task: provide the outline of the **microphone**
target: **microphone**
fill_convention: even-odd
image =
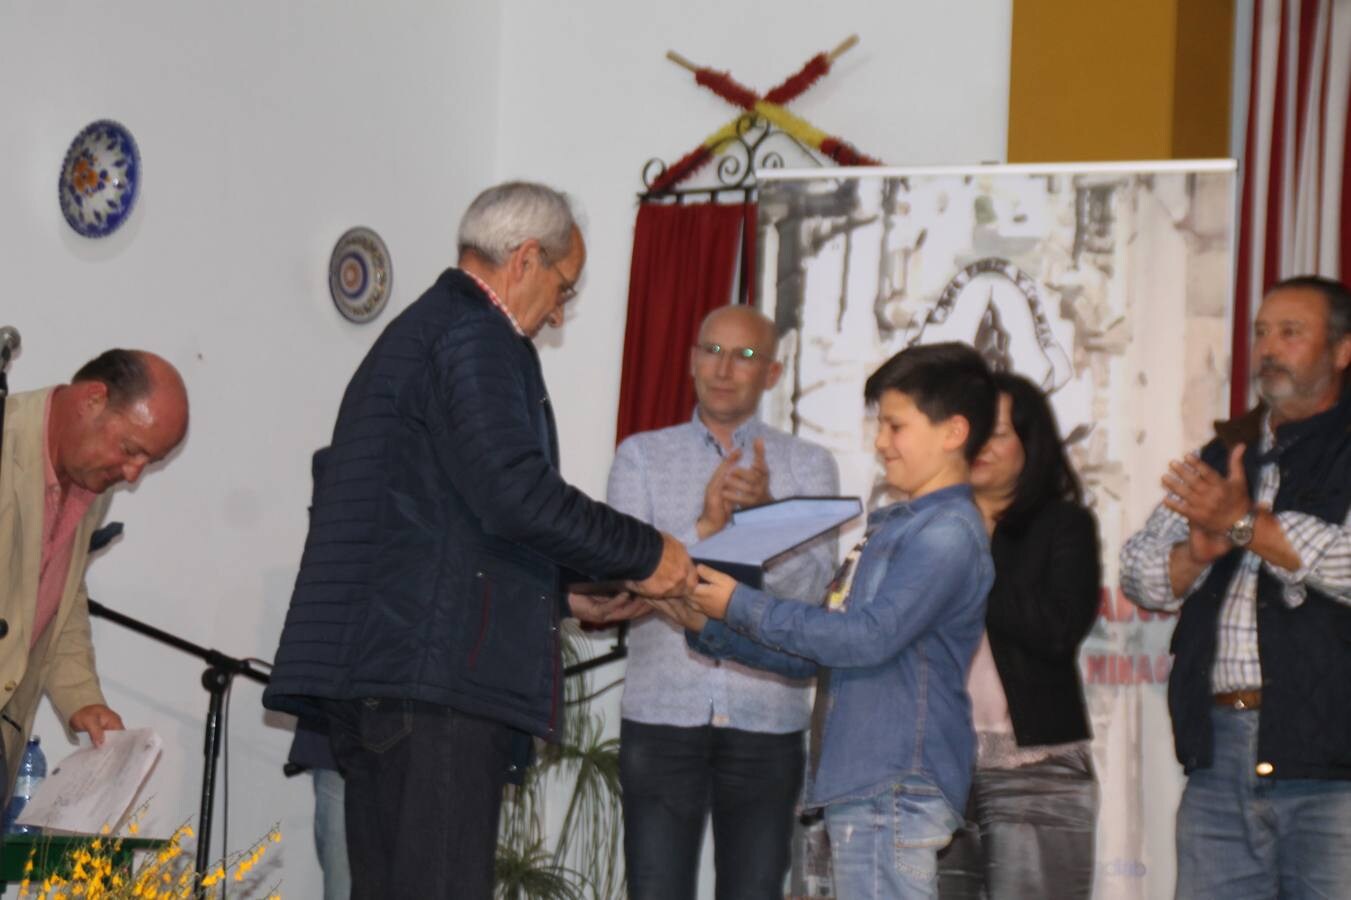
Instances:
[[[0,363],[7,362],[13,351],[18,350],[21,344],[20,332],[12,326],[0,326]]]

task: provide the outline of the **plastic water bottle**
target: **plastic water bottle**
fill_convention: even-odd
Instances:
[[[32,737],[28,741],[23,754],[13,794],[4,812],[4,832],[8,834],[35,834],[41,831],[39,827],[18,825],[14,822],[22,812],[37,787],[47,775],[47,763],[38,737]]]

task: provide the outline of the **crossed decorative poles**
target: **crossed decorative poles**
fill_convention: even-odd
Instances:
[[[762,96],[734,80],[729,73],[699,66],[672,50],[667,53],[667,58],[694,74],[696,83],[710,90],[744,112],[707,137],[700,145],[677,161],[654,180],[649,189],[649,194],[661,194],[685,180],[725,147],[744,129],[745,113],[758,115],[804,145],[821,153],[842,166],[881,166],[879,161],[861,153],[848,142],[827,133],[787,110],[785,105],[798,97],[830,71],[833,63],[859,41],[855,34],[828,53],[819,53],[804,64],[800,70]]]

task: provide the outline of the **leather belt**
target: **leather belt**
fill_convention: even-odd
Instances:
[[[1213,701],[1216,706],[1241,710],[1250,710],[1261,709],[1261,689],[1245,689],[1213,694]]]

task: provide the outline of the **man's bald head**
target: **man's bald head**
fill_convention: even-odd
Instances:
[[[755,348],[772,360],[777,352],[778,336],[776,328],[771,319],[752,306],[738,304],[719,307],[707,314],[701,324],[698,341],[705,342],[710,331],[718,329],[718,322],[729,321],[738,323],[755,330],[757,338]]]
[[[733,305],[718,308],[707,315],[700,328],[698,340],[691,354],[691,372],[699,405],[699,416],[709,428],[728,433],[754,415],[764,391],[776,383],[782,368],[775,359],[777,335],[773,322],[757,310],[749,306]]]
[[[178,371],[165,359],[147,351],[113,349],[91,360],[76,373],[70,385],[59,388],[53,399],[51,438],[53,461],[59,480],[99,493],[123,481],[134,483],[146,465],[164,458],[185,438],[188,422],[188,400],[185,385]]]

